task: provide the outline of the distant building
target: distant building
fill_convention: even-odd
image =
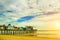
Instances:
[[[24,31],[24,28],[22,27],[17,28],[21,31]]]
[[[14,29],[13,25],[12,27],[11,25],[12,24],[8,24],[7,29]]]
[[[26,26],[26,30],[30,30],[33,31],[33,26]]]
[[[4,29],[3,30],[6,28],[2,25],[0,25],[0,29]]]
[[[14,30],[18,30],[19,28],[15,26],[13,26]]]

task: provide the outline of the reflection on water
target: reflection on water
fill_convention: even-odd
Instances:
[[[60,38],[60,31],[58,30],[52,30],[46,31],[48,30],[43,30],[41,31],[37,31],[37,36],[40,37],[45,37],[56,38]]]

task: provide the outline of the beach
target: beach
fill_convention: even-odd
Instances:
[[[0,40],[60,40],[60,34],[59,33],[60,31],[40,31],[40,34],[37,34],[33,36],[34,35],[0,35]]]
[[[54,38],[42,37],[30,36],[23,36],[11,35],[0,35],[0,40],[60,40],[60,38]]]

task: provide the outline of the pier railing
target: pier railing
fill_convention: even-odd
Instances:
[[[1,34],[4,35],[33,35],[34,33],[34,31],[26,31],[14,30],[0,30],[0,36]]]

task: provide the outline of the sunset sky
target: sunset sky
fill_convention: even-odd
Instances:
[[[24,26],[28,25],[29,26],[33,26],[38,29],[43,30],[59,30],[60,28],[60,0],[0,0],[0,23],[1,25],[5,24],[8,25],[6,24],[11,24],[19,27],[21,26],[25,27]]]

